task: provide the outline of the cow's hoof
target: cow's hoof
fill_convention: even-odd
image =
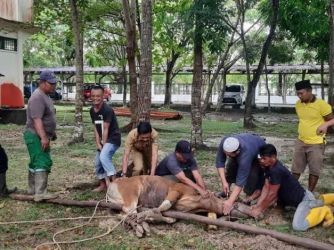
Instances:
[[[138,224],[136,227],[136,228],[135,232],[137,237],[140,238],[142,238],[144,235],[144,230],[142,226]]]
[[[174,218],[169,217],[165,217],[165,222],[169,224],[171,224],[176,222],[176,219]]]
[[[150,236],[150,228],[148,223],[147,222],[143,222],[142,225],[143,228],[145,232],[146,236]]]

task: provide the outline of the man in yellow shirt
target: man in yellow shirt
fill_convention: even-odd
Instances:
[[[304,80],[296,83],[295,86],[297,94],[300,100],[296,104],[295,108],[299,119],[298,130],[298,138],[296,141],[293,158],[292,167],[292,173],[298,180],[308,164],[309,172],[308,189],[312,192],[317,184],[323,164],[325,145],[325,131],[327,131],[327,121],[333,120],[332,108],[328,103],[312,94],[312,88],[309,80]]]
[[[121,176],[133,176],[145,174],[155,175],[155,170],[157,165],[158,155],[158,140],[159,136],[157,131],[150,126],[152,125],[148,122],[140,122],[137,127],[129,132],[125,141],[125,146],[123,158],[122,163],[122,172]],[[129,158],[132,158],[133,162],[128,170],[128,167]]]

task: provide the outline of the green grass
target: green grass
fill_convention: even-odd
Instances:
[[[88,111],[89,107],[85,107],[83,114],[85,139],[84,143],[68,146],[67,143],[72,136],[74,121],[74,106],[67,105],[62,106],[56,105],[58,125],[57,130],[58,140],[51,144],[52,149],[51,153],[54,164],[49,179],[49,190],[60,192],[62,198],[81,200],[100,200],[105,198],[103,194],[98,194],[91,192],[94,182],[96,182],[94,170],[95,144],[92,126]],[[150,237],[139,239],[125,231],[121,226],[109,235],[99,240],[90,241],[67,246],[63,249],[219,249],[223,248],[222,242],[226,234],[226,230],[220,230],[214,233],[205,231],[202,225],[185,222],[179,222],[175,225],[151,225],[155,230]],[[196,150],[196,157],[200,171],[208,187],[212,190],[220,190],[220,185],[215,166],[216,148],[223,136],[247,131],[243,129],[242,120],[234,121],[216,121],[211,119],[203,118],[203,140],[209,146],[211,150]],[[0,225],[0,249],[31,249],[44,242],[51,241],[55,232],[81,224],[84,221],[70,222],[66,221],[38,224],[6,225]],[[21,202],[9,199],[0,199],[0,221],[13,221],[68,217],[91,216],[93,208],[68,207],[39,203]],[[16,186],[22,190],[27,190],[27,167],[29,160],[28,153],[22,137],[24,126],[0,124],[0,143],[6,149],[9,159],[9,169],[7,173],[7,180],[9,187]],[[191,125],[190,115],[184,112],[184,119],[177,121],[168,121],[152,120],[153,127],[159,130],[160,137],[159,155],[160,159],[174,150],[176,142],[181,139],[190,139]],[[288,121],[269,124],[257,122],[257,128],[251,131],[260,135],[282,138],[296,138],[296,124]],[[92,226],[61,236],[68,240],[93,236],[103,233],[105,229],[98,229],[98,221],[94,221]],[[334,188],[333,183],[334,172],[331,166],[327,164],[321,181],[319,185],[319,192],[333,192]],[[320,227],[302,234],[302,236],[325,241],[333,236],[333,230],[325,230]],[[117,170],[121,168],[124,141],[127,134],[122,134],[122,147],[116,152],[114,160]],[[278,231],[295,234],[291,229],[290,223],[273,226],[264,226]],[[230,231],[226,237],[231,240],[242,241],[242,238],[250,235]],[[119,127],[124,126],[129,122],[129,118],[118,117]],[[287,154],[283,157],[287,164],[291,163],[291,151],[287,150]],[[97,215],[107,215],[107,210],[98,210]],[[254,224],[254,220],[242,220],[241,223]],[[307,180],[304,176],[301,180],[305,184]]]

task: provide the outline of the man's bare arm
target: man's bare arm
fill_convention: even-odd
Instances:
[[[196,184],[199,185],[202,189],[206,190],[205,184],[198,170],[193,170],[192,173],[196,181]]]
[[[97,148],[97,149],[101,150],[102,148],[100,137],[94,124],[94,130],[95,140]]]
[[[107,142],[108,138],[110,123],[108,122],[103,122],[103,130],[102,139],[102,143],[103,145]]]
[[[201,195],[205,195],[206,193],[206,191],[201,187],[185,176],[184,172],[182,170],[181,172],[175,175],[175,177],[183,183],[193,188],[198,191]]]
[[[122,173],[125,174],[126,174],[127,170],[129,157],[130,153],[131,150],[127,148],[125,148],[122,161]]]
[[[325,134],[327,133],[327,129],[332,126],[334,126],[334,118],[333,114],[330,114],[326,116],[325,115],[324,120],[327,122],[325,122],[317,128],[317,131],[316,131],[318,135]]]
[[[158,154],[158,144],[154,143],[152,145],[152,153],[151,166],[150,175],[155,175],[155,171],[157,166]]]

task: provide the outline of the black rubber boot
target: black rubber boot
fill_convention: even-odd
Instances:
[[[9,195],[9,194],[14,192],[18,189],[16,187],[12,189],[8,189],[6,183],[6,173],[0,173],[0,197],[4,197]]]

